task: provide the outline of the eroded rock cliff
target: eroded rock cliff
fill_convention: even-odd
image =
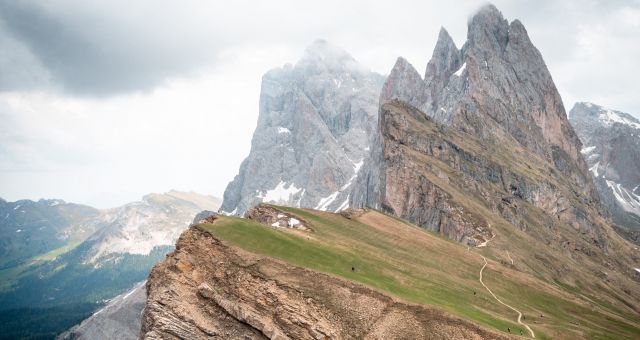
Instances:
[[[423,306],[404,303],[364,286],[306,269],[293,266],[277,260],[247,252],[231,246],[196,227],[192,227],[179,238],[174,252],[152,270],[147,285],[148,299],[142,322],[141,339],[206,339],[211,338],[240,339],[325,339],[361,338],[378,339],[444,339],[463,338],[468,339],[505,338],[500,335],[438,310]]]

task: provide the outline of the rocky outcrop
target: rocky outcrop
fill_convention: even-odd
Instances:
[[[265,204],[261,204],[252,208],[251,208],[246,212],[245,217],[248,219],[254,220],[262,224],[270,226],[274,228],[291,228],[306,231],[313,231],[309,223],[301,217],[293,215],[283,210]]]
[[[216,219],[218,215],[216,212],[208,210],[203,210],[195,216],[191,224],[192,225],[204,223],[207,223],[208,221],[212,221]]]
[[[469,322],[428,307],[403,303],[369,288],[330,276],[290,265],[273,259],[253,254],[231,247],[196,227],[192,227],[181,236],[174,252],[152,270],[147,284],[148,300],[143,317],[141,339],[181,338],[186,339],[231,338],[260,339],[328,339],[359,338],[379,339],[462,338],[470,339],[505,338],[500,335],[481,328]]]
[[[640,230],[640,121],[628,114],[622,112],[609,109],[590,103],[581,102],[575,104],[569,114],[570,121],[581,140],[583,144],[581,152],[587,162],[590,172],[593,177],[602,202],[606,205],[616,223],[632,229]]]
[[[294,65],[289,65],[269,71],[263,76],[262,83],[258,123],[253,136],[250,154],[242,163],[238,174],[225,191],[221,212],[241,216],[251,207],[261,202],[334,211],[347,207],[349,194],[362,165],[368,153],[372,135],[377,125],[378,96],[383,80],[382,76],[367,70],[346,52],[324,41],[317,41],[307,48],[303,57]]]

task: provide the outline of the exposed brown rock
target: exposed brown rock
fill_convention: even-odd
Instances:
[[[255,339],[347,339],[355,338],[376,339],[450,339],[455,338],[478,339],[502,339],[506,337],[438,310],[423,306],[404,303],[364,286],[316,272],[297,267],[269,258],[256,255],[228,246],[205,231],[192,227],[179,238],[176,250],[152,270],[147,284],[148,300],[143,319],[141,339],[206,339],[210,338]]]
[[[343,210],[339,213],[344,217],[349,219],[353,219],[362,216],[366,211],[367,213],[367,209],[361,209],[363,208],[358,209],[354,208],[350,208]]]

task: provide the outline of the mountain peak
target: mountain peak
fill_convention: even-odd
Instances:
[[[298,63],[298,66],[314,66],[323,65],[332,70],[343,70],[355,72],[366,72],[367,70],[361,65],[345,50],[323,39],[318,39],[308,46],[305,50],[303,56]]]
[[[588,102],[577,102],[572,109],[569,114],[570,119],[574,121],[589,121],[600,125],[609,127],[615,124],[620,124],[632,127],[633,128],[640,129],[640,121],[631,115],[620,111],[610,109]]]
[[[339,56],[346,56],[351,57],[348,52],[341,48],[323,39],[317,39],[310,44],[305,50],[305,56],[313,57],[314,56],[318,57]]]
[[[436,47],[442,44],[447,45],[453,45],[454,48],[455,46],[455,42],[454,44],[453,40],[448,32],[445,27],[441,27],[439,31],[438,38],[436,45]]]
[[[471,17],[468,24],[468,43],[474,45],[478,45],[495,50],[503,50],[508,42],[509,28],[509,24],[507,20],[505,20],[502,14],[495,6],[489,4],[480,8],[476,14]]]
[[[440,87],[444,85],[454,71],[460,67],[462,57],[460,51],[446,29],[442,27],[439,33],[438,39],[431,58],[427,66],[425,74],[425,81],[429,84],[435,81],[439,84]]]
[[[400,98],[417,107],[421,106],[425,99],[425,93],[424,81],[416,69],[403,57],[398,57],[382,89],[380,97],[380,103],[391,100]]]
[[[488,3],[480,7],[476,13],[471,17],[470,22],[471,23],[475,22],[480,23],[492,23],[499,22],[504,20],[502,13],[492,4]]]

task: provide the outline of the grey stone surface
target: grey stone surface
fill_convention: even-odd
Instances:
[[[129,291],[114,298],[104,307],[96,312],[91,316],[57,337],[58,340],[68,340],[72,339],[93,340],[109,339],[130,340],[137,340],[140,332],[142,315],[146,302],[146,292],[145,285],[146,281],[137,284]]]
[[[371,135],[376,128],[379,92],[383,81],[383,77],[366,69],[345,51],[320,39],[307,48],[302,58],[294,65],[289,65],[269,71],[263,76],[261,92],[258,123],[253,136],[250,154],[241,165],[239,173],[226,189],[220,211],[229,214],[242,215],[248,209],[258,203],[264,202],[334,211],[346,207],[351,189],[364,158],[368,156]]]
[[[581,143],[570,125],[560,96],[540,53],[530,40],[522,22],[515,20],[509,23],[493,5],[485,5],[469,20],[467,40],[461,49],[457,48],[446,30],[442,29],[432,57],[428,64],[424,79],[420,78],[417,71],[404,58],[399,58],[383,86],[380,99],[380,105],[395,99],[408,104],[424,112],[430,119],[444,126],[470,135],[484,141],[486,145],[504,144],[522,147],[555,164],[558,170],[575,180],[579,185],[578,191],[585,197],[595,198],[596,194],[585,162],[580,153]],[[381,190],[379,181],[384,179],[379,170],[383,140],[378,136],[374,136],[371,154],[352,196],[352,205],[379,207]]]

